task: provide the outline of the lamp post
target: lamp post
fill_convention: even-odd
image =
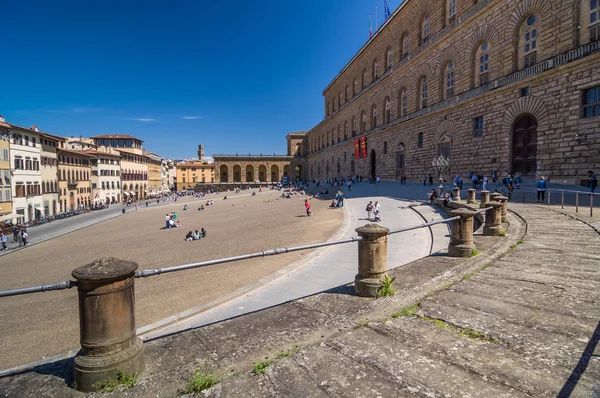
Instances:
[[[441,197],[443,190],[443,172],[450,167],[450,159],[445,157],[441,154],[436,158],[432,162],[432,166],[437,172],[440,184],[438,187],[438,197]]]

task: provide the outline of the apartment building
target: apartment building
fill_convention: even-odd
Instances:
[[[41,192],[41,187],[42,179],[40,167],[41,150],[39,129],[34,125],[29,129],[22,127],[11,125],[10,131],[12,135],[10,143],[10,156],[13,174],[11,184],[13,195],[13,206],[12,223],[22,223],[37,219],[43,216],[43,200]]]
[[[57,150],[66,139],[43,132],[40,133],[41,155],[41,176],[42,182],[41,187],[42,191],[43,211],[43,217],[49,217],[58,213],[60,209],[59,202],[58,165],[58,159]]]
[[[5,122],[3,117],[0,115],[0,222],[7,222],[11,220],[13,207],[12,202],[11,173],[10,148],[10,132],[11,126]]]

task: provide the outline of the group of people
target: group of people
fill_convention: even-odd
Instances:
[[[340,189],[336,194],[335,199],[333,199],[329,207],[330,208],[339,208],[343,207],[344,203],[344,196]]]
[[[174,212],[170,212],[172,213],[167,213],[165,217],[165,221],[166,225],[165,224],[165,229],[172,228],[176,228],[181,227],[180,221],[174,222],[177,218],[177,214]]]
[[[19,244],[19,246],[27,246],[29,243],[28,237],[29,238],[26,228],[20,226],[16,226],[12,229],[13,237],[13,242]],[[0,241],[2,246],[1,251],[8,251],[7,243],[9,234],[6,234],[0,231]]]
[[[380,205],[378,201],[372,202],[374,201],[369,201],[369,202],[366,207],[367,215],[368,220],[371,221],[380,222],[381,220],[381,214]]]
[[[206,237],[206,232],[205,228],[201,228],[201,231],[195,230],[195,232],[189,231],[186,236],[185,239],[185,241],[199,240]]]

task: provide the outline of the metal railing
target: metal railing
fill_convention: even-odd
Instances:
[[[213,265],[262,257],[284,254],[293,252],[337,245],[361,241],[362,237],[356,236],[349,238],[300,246],[279,248],[253,253],[200,262],[168,267],[140,270],[135,273],[135,278],[141,278],[174,272],[198,268]],[[77,281],[69,280],[53,283],[40,285],[6,290],[0,290],[0,297],[6,297],[41,292],[70,289],[77,286]],[[460,216],[448,218],[389,231],[388,235],[391,235],[445,223],[449,223],[460,218]],[[477,213],[482,212],[480,209]]]
[[[543,202],[549,206],[553,204],[559,205],[556,203],[552,203],[552,199],[556,196],[551,193],[560,194],[560,204],[562,209],[564,209],[565,203],[565,194],[575,195],[574,204],[576,213],[579,213],[580,204],[582,204],[581,197],[585,198],[589,198],[589,216],[593,218],[594,202],[594,197],[600,196],[600,193],[573,190],[563,189],[545,189],[545,197]],[[512,196],[516,199],[515,195],[521,194],[522,202],[526,202],[526,193],[536,193],[537,197],[537,189],[533,188],[520,188],[518,192],[513,191]],[[600,205],[600,198],[597,198],[597,204]],[[568,202],[566,206],[570,206]]]

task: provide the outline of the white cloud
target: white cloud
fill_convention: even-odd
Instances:
[[[185,116],[181,117],[181,119],[186,120],[195,120],[204,119],[204,117],[202,116]]]
[[[157,120],[153,118],[130,118],[129,120],[137,121],[142,122],[153,122]]]

